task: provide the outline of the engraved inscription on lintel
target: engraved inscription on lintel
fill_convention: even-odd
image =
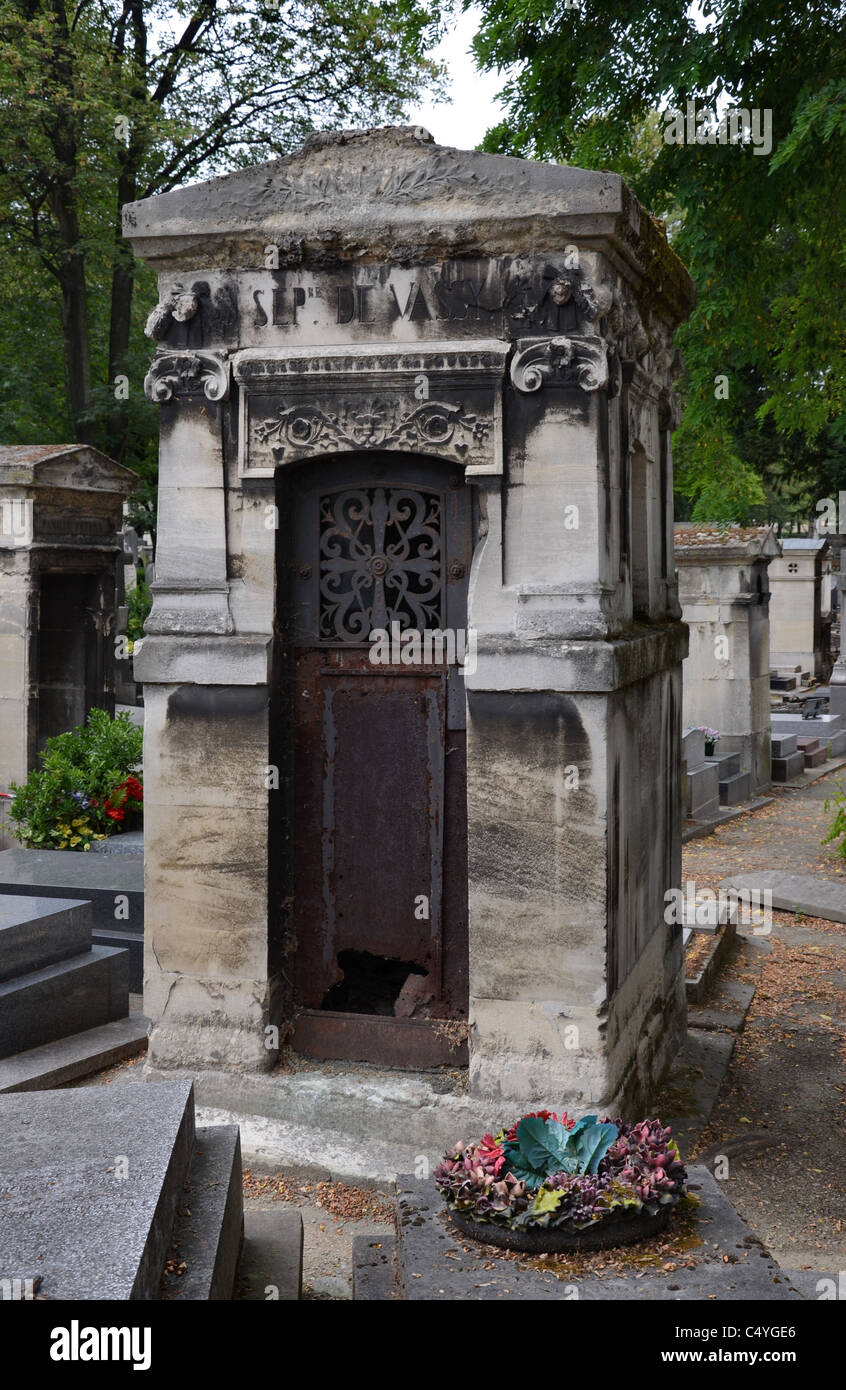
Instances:
[[[160,301],[148,316],[147,333],[166,348],[256,347],[296,340],[320,343],[373,340],[408,342],[450,337],[515,337],[541,333],[561,335],[588,331],[597,314],[596,298],[577,263],[563,254],[557,258],[504,258],[412,267],[366,264],[329,271],[290,269],[227,272],[198,272],[196,278],[182,274],[161,276]]]

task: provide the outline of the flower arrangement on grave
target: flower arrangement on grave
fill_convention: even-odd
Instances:
[[[706,726],[699,726],[699,730],[704,734],[705,752],[706,756],[712,756],[715,751],[716,744],[720,736],[719,731]]]
[[[458,1143],[446,1153],[434,1173],[435,1182],[451,1213],[477,1223],[518,1231],[551,1229],[579,1233],[617,1216],[655,1215],[676,1204],[685,1194],[686,1171],[671,1132],[659,1119],[646,1119],[632,1125],[588,1115],[577,1120],[545,1110],[529,1114],[495,1136],[487,1133],[480,1143]]]
[[[142,730],[133,724],[127,712],[111,718],[106,711],[93,708],[85,725],[49,739],[40,756],[41,767],[33,771],[23,785],[11,784],[12,804],[8,812],[13,835],[29,848],[88,851],[93,843],[140,824],[143,807],[143,785],[137,771],[142,751]]]

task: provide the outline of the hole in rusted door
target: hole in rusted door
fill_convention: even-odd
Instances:
[[[437,461],[368,454],[306,465],[282,484],[291,524],[288,590],[292,628],[294,921],[296,934],[296,1048],[312,1056],[367,1060],[393,1066],[454,1065],[466,1060],[466,1043],[456,1043],[455,1021],[467,1018],[467,894],[465,705],[461,662],[466,652],[466,603],[472,541],[470,493],[459,470]],[[370,638],[375,630],[389,634],[376,653]]]

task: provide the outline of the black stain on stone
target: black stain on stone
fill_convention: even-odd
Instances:
[[[241,722],[264,717],[267,711],[268,697],[266,688],[258,686],[230,687],[203,686],[186,684],[177,688],[168,698],[168,720],[173,721],[183,719],[213,722]]]

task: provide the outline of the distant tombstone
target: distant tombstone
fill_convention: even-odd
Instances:
[[[810,535],[806,537],[790,537],[781,539],[782,556],[771,563],[769,576],[771,592],[770,615],[770,664],[776,668],[801,666],[802,671],[818,677],[828,675],[824,668],[826,648],[822,598],[823,572],[828,556],[828,541],[824,538]]]
[[[679,1043],[685,1019],[681,932],[665,922],[665,892],[680,881],[681,662],[686,650],[672,556],[673,330],[692,307],[692,284],[661,230],[616,175],[438,147],[424,130],[407,128],[316,136],[291,157],[127,206],[125,232],[160,276],[147,331],[158,346],[145,384],[162,415],[154,604],[136,669],[145,693],[146,1010],[152,1019],[151,1066],[269,1069],[281,1038],[309,1057],[359,1059],[405,1069],[469,1063],[472,1093],[612,1106],[644,1094]],[[433,632],[455,639],[436,656]]]
[[[0,446],[0,788],[25,780],[47,738],[82,723],[93,706],[114,710],[114,642],[122,503],[136,485],[136,475],[91,447],[75,445]]]
[[[752,791],[770,786],[770,655],[768,570],[780,554],[780,546],[772,528],[738,527],[722,529],[681,522],[675,526],[675,558],[683,616],[690,629],[689,653],[683,665],[683,718],[685,725],[714,728],[719,731],[719,754],[740,754],[740,770],[750,772]]]

